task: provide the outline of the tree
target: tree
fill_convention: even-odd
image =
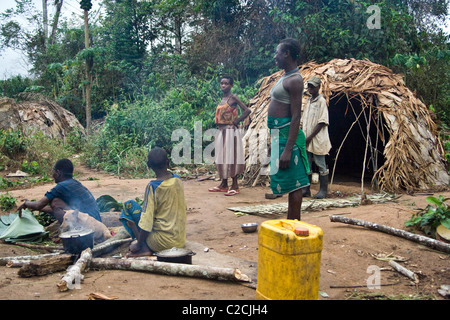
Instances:
[[[91,100],[92,78],[91,71],[93,64],[93,56],[90,54],[86,54],[85,77],[84,86],[85,90],[86,116],[86,131],[89,135],[91,128]],[[85,49],[89,49],[89,26],[88,13],[92,6],[91,0],[81,0],[80,4],[80,8],[84,10],[84,18],[85,40]],[[88,50],[85,52],[89,52]]]

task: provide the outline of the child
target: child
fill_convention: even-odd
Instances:
[[[235,95],[230,92],[233,86],[233,78],[230,76],[222,76],[220,83],[220,88],[223,93],[223,97],[216,109],[215,118],[215,122],[218,129],[218,134],[215,139],[215,161],[219,177],[222,181],[219,186],[209,189],[210,192],[225,192],[224,195],[231,196],[239,194],[238,177],[244,170],[244,152],[241,134],[238,125],[242,121],[250,114],[250,111],[244,103]],[[241,117],[238,117],[238,105],[243,111]],[[228,178],[232,178],[232,184],[230,189],[228,189]]]
[[[154,171],[156,175],[156,179],[149,182],[145,190],[144,203],[142,207],[133,200],[125,202],[120,218],[125,228],[133,238],[138,239],[130,245],[130,251],[132,256],[147,256],[157,252],[175,247],[180,248],[184,247],[186,238],[186,206],[183,185],[179,176],[168,171],[169,162],[167,154],[163,149],[156,147],[151,150],[148,155],[148,167]]]
[[[313,160],[319,169],[319,173],[320,191],[313,197],[319,199],[326,198],[328,186],[328,175],[329,171],[326,165],[325,157],[331,148],[331,143],[329,138],[328,129],[329,122],[328,109],[325,98],[319,94],[319,92],[321,81],[317,76],[313,76],[307,81],[308,91],[311,95],[306,104],[301,123],[301,125],[306,137],[306,148],[309,162],[311,166]],[[309,187],[304,189],[303,196],[309,197],[311,195]]]

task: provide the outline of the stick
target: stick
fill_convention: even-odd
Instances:
[[[54,273],[55,272],[59,272],[64,270],[73,263],[73,256],[70,254],[60,254],[60,255],[44,258],[37,260],[33,260],[23,264],[18,272],[18,276],[26,278],[34,276],[40,276]],[[19,266],[23,260],[17,261],[20,263],[16,263],[13,259],[8,265],[11,263],[11,267]]]
[[[37,245],[19,242],[17,242],[13,244],[31,249],[43,250],[50,251],[55,251],[64,250],[63,247],[64,246],[55,246],[41,245]]]
[[[413,272],[402,266],[396,262],[392,260],[389,263],[395,270],[411,279],[412,280],[417,284],[418,284],[419,280],[416,274]]]
[[[132,238],[128,238],[126,239],[120,239],[106,242],[106,241],[95,246],[92,250],[92,254],[95,258],[96,257],[100,256],[113,250],[117,247],[121,245],[126,243],[130,243],[133,239]]]
[[[371,107],[370,105],[369,114],[369,120],[368,122],[366,118],[367,125],[367,129],[366,144],[364,156],[362,173],[361,182],[361,194],[364,195],[364,179],[366,164],[367,151],[369,143],[370,137],[370,132],[371,114]]]
[[[373,223],[362,220],[339,216],[331,215],[329,220],[332,222],[340,222],[348,224],[366,227],[366,228],[382,232],[404,238],[421,244],[429,247],[443,252],[450,253],[450,244],[444,243],[444,242],[427,237],[415,234],[402,230],[383,225]]]
[[[368,287],[366,288],[381,286],[390,286],[398,284],[400,282],[396,282],[394,283],[381,284],[375,285],[340,285],[330,285],[330,288],[353,288]]]
[[[250,278],[246,275],[241,273],[239,269],[214,267],[197,265],[184,264],[163,262],[151,260],[138,260],[131,258],[120,259],[108,258],[93,258],[90,264],[91,268],[114,270],[142,271],[168,275],[195,277],[216,280],[251,282]]]
[[[64,275],[62,279],[57,285],[60,291],[66,291],[70,289],[74,288],[74,282],[76,286],[84,277],[82,273],[86,268],[92,259],[92,253],[90,248],[86,248],[81,254],[80,257],[75,264],[71,266],[67,269],[67,273]]]
[[[55,253],[43,254],[39,255],[19,256],[5,257],[1,257],[0,260],[0,266],[4,266],[11,260],[35,260],[49,257],[58,255],[61,254],[57,252]]]

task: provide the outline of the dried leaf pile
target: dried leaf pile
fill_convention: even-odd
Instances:
[[[361,196],[353,196],[345,198],[337,198],[315,199],[305,198],[302,202],[302,212],[320,211],[325,209],[334,208],[355,207],[361,205]],[[278,218],[282,215],[286,215],[288,208],[288,202],[279,202],[281,203],[258,205],[254,206],[232,207],[227,209],[241,214],[243,213],[265,217]],[[381,194],[367,195],[367,198],[374,203],[385,203],[394,201],[397,198],[391,194],[383,193]]]
[[[0,99],[0,129],[6,130],[10,128],[14,130],[19,129],[25,133],[32,134],[39,132],[46,136],[53,138],[65,138],[70,131],[76,129],[84,133],[84,129],[75,116],[75,115],[63,108],[55,102],[39,94],[23,93],[18,95],[19,101],[7,98]]]
[[[315,75],[322,80],[321,92],[329,104],[331,96],[345,98],[349,101],[355,99],[360,102],[363,111],[369,111],[369,120],[365,112],[361,112],[357,118],[363,129],[374,124],[384,145],[383,152],[385,160],[381,167],[375,167],[374,180],[382,190],[389,192],[397,192],[402,190],[413,191],[448,188],[450,177],[444,163],[444,147],[438,135],[437,127],[425,104],[416,97],[412,91],[405,86],[402,75],[396,74],[386,67],[366,60],[344,59],[335,59],[321,65],[311,62],[300,66],[299,70],[305,81]],[[269,178],[258,156],[267,151],[267,145],[270,140],[267,127],[267,113],[270,100],[270,90],[278,79],[283,75],[284,71],[280,71],[261,80],[260,89],[249,103],[252,121],[245,136],[246,148],[246,170],[244,174],[244,181],[248,186],[266,182]],[[303,107],[309,96],[303,95]],[[353,108],[349,102],[348,109]],[[370,139],[365,139],[370,143]]]

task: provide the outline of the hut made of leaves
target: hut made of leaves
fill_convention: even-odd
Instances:
[[[319,64],[312,62],[299,66],[299,71],[306,82],[312,76],[318,76],[322,81],[321,92],[329,106],[329,131],[332,147],[328,160],[332,183],[335,174],[356,174],[361,178],[370,177],[373,185],[388,192],[446,189],[450,180],[444,157],[444,149],[438,134],[437,127],[426,105],[409,89],[405,86],[402,75],[393,73],[389,68],[366,60],[344,59],[335,59],[327,63]],[[246,148],[246,168],[243,179],[245,184],[254,185],[265,183],[269,180],[267,164],[267,149],[270,139],[267,124],[267,113],[270,100],[270,90],[278,79],[284,74],[283,70],[261,80],[260,89],[249,103],[252,121],[245,136]],[[305,93],[303,100],[303,108],[308,97]]]

